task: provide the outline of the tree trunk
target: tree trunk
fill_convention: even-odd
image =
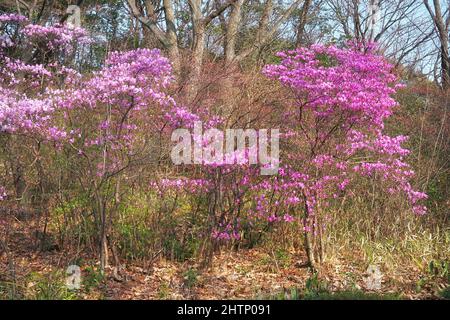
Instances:
[[[100,212],[100,244],[99,242],[100,248],[100,272],[104,275],[105,267],[108,266],[108,251],[107,228],[107,214],[106,201],[101,200],[100,207],[101,211]]]
[[[441,40],[442,43],[441,48],[441,68],[442,76],[441,74],[442,82],[442,86],[444,90],[446,90],[450,88],[450,59],[448,45],[448,39],[444,39],[446,40]]]
[[[297,30],[296,43],[297,47],[301,46],[301,45],[305,44],[304,33],[305,25],[306,27],[307,18],[309,10],[312,0],[305,0],[300,13],[298,25]]]
[[[311,231],[306,230],[304,231],[305,243],[305,248],[307,256],[307,264],[310,269],[315,270],[316,270],[316,262],[314,252],[314,245],[313,236],[311,232]]]
[[[170,60],[171,60],[174,75],[177,77],[180,75],[181,63],[181,59],[179,50],[178,46],[178,42],[175,23],[175,17],[172,0],[163,0],[164,10],[165,14],[165,18],[167,29],[166,33],[168,42],[166,46]]]
[[[449,12],[446,20],[443,14],[441,6],[439,0],[433,0],[434,10],[433,10],[428,2],[428,0],[424,0],[425,6],[430,15],[433,20],[435,27],[437,31],[440,43],[441,69],[441,84],[443,89],[446,90],[450,88],[450,67],[449,44],[449,34],[450,14]]]
[[[190,61],[191,65],[187,88],[187,97],[189,102],[193,102],[196,97],[198,92],[202,68],[204,47],[205,33],[205,26],[201,10],[201,0],[191,0],[189,2],[191,9],[192,14],[193,34],[192,52]]]

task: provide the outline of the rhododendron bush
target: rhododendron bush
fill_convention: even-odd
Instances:
[[[5,147],[7,160],[12,173],[17,199],[22,199],[25,183],[25,158],[30,157],[32,152],[23,153],[23,149],[36,151],[42,146],[41,142],[48,141],[54,141],[66,136],[64,129],[54,120],[53,115],[55,108],[52,101],[54,97],[53,90],[62,86],[72,78],[79,75],[75,70],[67,66],[65,57],[76,49],[75,41],[80,46],[84,43],[88,43],[89,39],[84,31],[80,29],[68,29],[63,26],[38,26],[30,23],[26,17],[16,14],[6,14],[0,16],[0,131],[2,143]],[[36,157],[34,163],[41,168],[41,157]]]
[[[326,218],[319,213],[335,199],[343,196],[346,189],[359,182],[361,177],[382,181],[378,186],[382,187],[387,194],[403,194],[416,214],[423,215],[427,209],[419,202],[427,196],[413,189],[409,181],[414,173],[404,159],[409,152],[400,145],[407,139],[403,136],[391,137],[383,133],[384,121],[390,116],[397,105],[393,96],[399,86],[396,76],[392,72],[392,66],[382,57],[374,53],[375,45],[363,48],[354,43],[350,43],[348,48],[318,45],[278,54],[282,62],[278,65],[266,66],[264,73],[269,77],[277,80],[289,89],[292,100],[281,116],[280,122],[283,126],[287,135],[284,150],[290,150],[284,154],[286,166],[273,188],[283,189],[285,210],[304,208],[303,222],[305,231],[316,235],[322,232]],[[314,244],[307,244],[309,250],[313,250]],[[314,257],[310,252],[310,262],[314,262]]]
[[[340,49],[333,46],[328,47],[317,45],[308,49],[304,48],[280,54],[281,64],[267,66],[264,72],[267,76],[277,79],[284,85],[292,89],[293,101],[282,116],[282,122],[289,137],[285,143],[295,145],[299,148],[288,148],[299,152],[286,154],[286,158],[295,160],[302,174],[307,174],[313,183],[312,188],[318,198],[334,197],[348,185],[355,174],[372,177],[377,176],[386,181],[391,181],[386,190],[390,193],[403,192],[412,205],[413,210],[418,214],[424,214],[426,209],[417,202],[427,196],[412,189],[409,178],[414,174],[403,158],[410,152],[400,145],[408,138],[404,136],[390,137],[383,134],[384,122],[391,114],[396,103],[392,96],[398,86],[395,75],[391,73],[392,66],[381,57],[368,51],[364,52],[354,45],[347,49]],[[315,200],[309,206],[312,212]]]
[[[322,233],[327,220],[327,210],[363,179],[374,181],[389,195],[400,195],[407,200],[416,214],[423,215],[427,209],[419,202],[427,196],[413,189],[410,181],[414,173],[405,161],[409,151],[402,146],[405,136],[390,137],[384,131],[384,123],[396,106],[393,96],[399,86],[391,65],[371,48],[362,48],[350,42],[346,48],[318,45],[279,53],[280,64],[265,66],[263,74],[280,85],[287,99],[280,101],[282,108],[273,110],[271,122],[282,134],[280,144],[280,169],[275,176],[261,176],[259,165],[215,163],[198,167],[194,165],[176,166],[169,161],[170,135],[175,128],[192,128],[194,121],[202,120],[209,127],[224,125],[224,117],[204,108],[180,105],[170,93],[173,80],[171,62],[156,49],[138,49],[122,52],[110,52],[99,70],[82,74],[68,63],[76,50],[92,41],[83,29],[69,29],[63,25],[46,26],[34,25],[21,15],[1,15],[0,22],[3,31],[0,41],[0,135],[16,142],[15,153],[21,147],[35,150],[29,166],[36,166],[42,189],[46,161],[72,182],[70,186],[87,194],[98,230],[101,245],[102,267],[106,264],[107,245],[117,208],[123,193],[132,193],[141,172],[146,168],[152,172],[152,178],[145,182],[144,192],[155,193],[161,199],[173,199],[173,211],[181,194],[194,199],[198,210],[207,212],[198,223],[206,227],[198,235],[214,242],[247,240],[252,232],[259,233],[273,225],[297,223],[299,232],[304,234],[311,265],[315,262],[314,252],[321,244],[316,241],[316,235]],[[42,154],[42,145],[52,150],[46,158]],[[6,190],[0,185],[0,201],[6,197]],[[46,188],[54,188],[57,183],[52,182]],[[163,174],[176,171],[172,176]]]
[[[0,25],[2,29],[2,36],[0,40],[0,55],[1,59],[0,68],[1,85],[0,92],[1,98],[0,121],[1,131],[26,133],[36,132],[50,139],[58,137],[58,130],[51,125],[50,115],[54,110],[52,103],[52,98],[54,94],[52,89],[56,86],[61,85],[61,81],[69,81],[73,77],[77,76],[77,72],[64,65],[64,55],[68,54],[74,49],[75,41],[80,44],[89,42],[89,39],[84,31],[80,29],[68,29],[63,26],[51,26],[47,27],[31,24],[25,17],[15,14],[0,15]]]
[[[314,250],[321,247],[322,243],[315,243],[317,235],[323,233],[328,218],[327,209],[364,180],[377,182],[377,188],[387,196],[398,195],[408,201],[413,213],[424,215],[427,209],[419,202],[427,196],[413,189],[410,182],[414,173],[404,159],[410,152],[401,145],[408,138],[404,136],[390,137],[384,133],[384,123],[397,105],[393,97],[399,85],[390,65],[384,58],[374,53],[375,45],[365,51],[356,44],[349,43],[347,48],[317,45],[279,54],[281,64],[265,66],[264,73],[267,77],[278,80],[287,89],[285,93],[291,98],[281,111],[276,110],[277,124],[283,133],[281,144],[281,168],[275,177],[261,177],[256,166],[218,165],[199,188],[198,179],[192,184],[185,180],[171,181],[164,180],[163,189],[183,189],[193,193],[219,189],[212,200],[217,207],[211,214],[215,227],[211,233],[216,240],[242,240],[242,235],[253,230],[257,231],[278,223],[299,222],[307,240],[310,263],[315,263]]]
[[[85,77],[60,63],[58,53],[71,51],[75,42],[82,43],[90,42],[82,29],[69,29],[63,26],[44,27],[31,24],[26,24],[18,29],[23,38],[17,39],[18,43],[13,43],[13,39],[6,38],[1,53],[3,58],[1,66],[2,85],[1,94],[0,124],[3,132],[22,134],[33,134],[40,139],[56,142],[59,147],[66,145],[77,151],[79,155],[85,154],[93,147],[100,147],[108,145],[109,153],[119,149],[128,155],[132,154],[134,132],[152,132],[161,130],[161,126],[187,123],[197,118],[183,108],[176,105],[173,99],[163,92],[171,80],[171,68],[167,59],[161,56],[159,50],[141,49],[123,53],[113,52],[107,58],[104,68],[90,76]],[[21,46],[21,42],[37,43],[36,52],[32,53],[37,58],[14,59],[12,49],[16,51],[25,50]],[[2,23],[25,24],[26,18],[17,15],[2,16]],[[120,167],[122,160],[118,155],[113,155],[114,161],[98,164],[98,168],[102,165]],[[105,167],[93,173],[100,175],[109,170]],[[86,121],[77,121],[85,114],[89,114]],[[37,63],[43,60],[47,63]]]
[[[64,26],[45,27],[28,24],[19,28],[25,42],[37,43],[35,54],[37,58],[13,59],[7,49],[16,46],[12,41],[8,41],[3,53],[2,76],[2,104],[0,110],[0,121],[3,133],[31,136],[39,141],[39,145],[50,142],[63,157],[67,157],[67,170],[76,169],[81,186],[93,200],[92,209],[97,221],[102,242],[105,246],[107,219],[112,201],[112,185],[119,185],[120,176],[125,177],[126,169],[158,161],[163,150],[152,146],[161,144],[174,126],[188,125],[198,117],[176,103],[165,91],[172,80],[170,63],[158,50],[142,49],[125,52],[113,52],[109,54],[102,68],[88,75],[83,75],[61,64],[58,54],[73,51],[75,41],[87,43],[85,32],[79,29],[69,29]],[[4,21],[22,24],[26,20],[18,16],[9,16]],[[161,138],[160,142],[155,142],[154,136]],[[43,60],[47,63],[37,63]]]

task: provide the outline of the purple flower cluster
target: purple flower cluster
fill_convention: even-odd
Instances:
[[[4,201],[2,200],[6,199],[7,195],[5,188],[2,186],[0,186],[0,201]]]

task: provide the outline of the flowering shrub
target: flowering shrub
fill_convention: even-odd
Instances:
[[[391,73],[392,66],[381,57],[369,51],[363,52],[356,47],[341,49],[334,46],[315,45],[310,48],[302,48],[278,55],[282,60],[280,64],[266,66],[264,72],[268,77],[276,79],[292,90],[294,97],[294,105],[286,110],[282,123],[287,124],[286,131],[290,133],[289,143],[300,147],[297,152],[285,155],[289,158],[305,164],[296,169],[305,175],[306,187],[301,186],[304,193],[309,194],[307,206],[310,214],[319,199],[325,200],[337,196],[338,191],[343,191],[353,178],[359,175],[382,178],[389,186],[387,191],[391,193],[403,192],[413,206],[413,210],[418,214],[424,214],[426,208],[418,204],[419,200],[426,198],[424,193],[414,191],[408,181],[414,173],[403,159],[410,152],[400,146],[407,138],[403,136],[390,137],[383,134],[384,122],[392,113],[393,108],[397,105],[392,96],[398,86],[395,75]]]
[[[391,72],[392,66],[381,57],[370,51],[363,52],[356,46],[342,49],[332,46],[316,46],[279,54],[281,64],[266,66],[263,72],[268,77],[276,80],[289,89],[291,100],[276,120],[283,134],[281,149],[281,167],[276,177],[261,177],[257,165],[239,164],[217,164],[203,168],[203,172],[190,183],[189,179],[177,180],[165,180],[156,186],[193,194],[203,193],[198,187],[200,180],[214,203],[209,216],[215,226],[211,231],[213,238],[220,240],[241,239],[241,230],[256,230],[265,224],[300,221],[304,231],[314,236],[321,232],[326,221],[326,207],[331,205],[335,199],[343,197],[350,187],[361,182],[362,176],[372,181],[381,180],[380,185],[387,194],[404,194],[416,214],[423,215],[427,209],[418,202],[426,198],[426,194],[414,190],[409,182],[414,173],[404,159],[410,152],[400,145],[406,140],[405,136],[390,137],[384,134],[384,122],[392,113],[397,104],[392,96],[399,86],[395,75]]]
[[[265,66],[263,73],[269,78],[276,80],[285,88],[290,103],[284,104],[282,112],[274,112],[272,122],[282,131],[281,160],[278,175],[270,177],[260,175],[259,165],[214,163],[199,170],[186,165],[179,170],[181,178],[155,179],[145,182],[163,198],[170,191],[187,194],[198,199],[208,217],[207,236],[217,240],[240,240],[245,231],[259,231],[266,225],[297,222],[301,224],[307,238],[323,231],[326,220],[323,211],[363,177],[382,181],[382,186],[388,194],[403,194],[417,214],[425,214],[426,208],[419,203],[426,195],[413,189],[410,182],[413,172],[404,159],[410,152],[401,145],[407,138],[403,136],[391,137],[384,133],[384,123],[397,104],[392,96],[399,86],[390,64],[370,50],[363,52],[356,46],[343,49],[332,46],[316,45],[279,54],[281,64]],[[65,65],[64,57],[76,48],[75,43],[88,44],[89,38],[84,30],[67,28],[63,26],[38,26],[19,15],[0,15],[0,26],[4,32],[0,39],[0,133],[10,135],[22,135],[34,138],[40,147],[44,141],[53,146],[77,174],[77,182],[93,201],[92,208],[105,244],[108,230],[107,213],[114,208],[121,180],[131,180],[130,168],[141,168],[151,163],[163,164],[168,158],[164,145],[170,146],[170,135],[174,128],[192,128],[195,121],[202,120],[208,128],[225,124],[225,117],[214,115],[205,108],[190,109],[177,103],[168,92],[173,79],[170,62],[159,50],[143,49],[110,53],[100,69],[89,74],[81,74]],[[232,158],[249,159],[248,151],[241,154],[226,154]],[[4,188],[0,186],[0,201],[7,197]]]
[[[78,44],[87,44],[91,41],[84,29],[80,28],[68,28],[62,25],[48,26],[29,24],[24,27],[22,31],[23,35],[27,38],[27,41],[36,45],[41,45],[40,49],[48,51],[55,50],[63,50],[71,52],[74,49],[75,39]]]
[[[105,63],[105,67],[94,73],[92,77],[80,80],[77,84],[60,91],[54,101],[54,105],[63,112],[68,132],[68,141],[80,154],[92,157],[92,161],[98,162],[96,174],[100,176],[117,171],[130,164],[130,158],[139,154],[148,142],[145,138],[152,134],[163,133],[169,134],[171,129],[177,125],[188,125],[198,117],[179,105],[165,91],[172,80],[170,62],[160,54],[159,50],[139,49],[122,53],[116,52],[111,53]],[[90,119],[82,123],[76,120],[80,118]],[[107,148],[107,151],[100,152],[98,148]]]
[[[89,44],[89,38],[83,29],[70,29],[60,25],[48,26],[33,25],[20,15],[9,15],[0,17],[1,27],[9,37],[2,37],[0,72],[1,81],[0,92],[0,130],[9,135],[32,137],[26,142],[36,151],[34,164],[41,165],[42,157],[39,153],[42,145],[56,146],[57,157],[66,162],[69,178],[72,170],[76,170],[78,186],[72,182],[74,188],[83,188],[92,200],[89,204],[97,222],[102,221],[97,227],[101,235],[103,259],[105,257],[106,233],[111,225],[106,221],[111,213],[115,197],[110,186],[122,179],[128,180],[127,169],[145,166],[157,159],[163,150],[155,150],[152,138],[158,136],[163,142],[175,126],[190,126],[198,117],[182,106],[177,105],[172,97],[166,93],[172,80],[170,63],[158,50],[138,49],[125,52],[111,52],[99,71],[83,75],[64,65],[66,59],[79,44]]]
[[[10,133],[33,134],[50,141],[57,141],[59,145],[66,143],[76,148],[80,154],[86,154],[88,149],[107,145],[110,152],[126,149],[125,153],[132,153],[133,136],[134,132],[153,132],[160,129],[166,123],[171,124],[166,130],[175,125],[186,125],[197,117],[184,108],[177,105],[173,99],[163,92],[172,80],[170,63],[158,50],[142,49],[121,53],[115,51],[109,55],[103,68],[89,77],[82,77],[78,72],[61,64],[55,52],[67,52],[73,49],[74,43],[90,43],[85,31],[81,29],[70,29],[63,26],[42,26],[30,24],[24,16],[10,14],[0,16],[5,28],[17,27],[20,37],[16,39],[12,37],[4,41],[9,45],[0,47],[0,54],[3,58],[0,67],[0,75],[2,82],[0,89],[0,127],[2,131]],[[24,52],[27,44],[34,44],[36,59],[15,58],[17,52]],[[115,155],[113,160],[108,165],[113,170],[119,167],[119,156]],[[89,122],[71,121],[76,117],[84,117],[88,114]],[[98,164],[99,173],[104,171],[106,163]],[[7,51],[14,47],[16,52]],[[37,63],[40,59],[46,63]],[[62,115],[64,122],[60,121]]]
[[[51,89],[59,84],[61,78],[66,81],[70,80],[72,76],[79,76],[75,70],[65,67],[58,56],[72,50],[74,43],[87,43],[89,39],[85,31],[80,29],[69,29],[63,26],[50,26],[46,27],[32,24],[23,16],[16,14],[0,15],[0,29],[4,32],[0,40],[0,78],[1,82],[0,89],[0,130],[11,133],[38,134],[49,139],[57,139],[66,135],[51,124],[51,116],[54,111],[52,100],[54,93]]]

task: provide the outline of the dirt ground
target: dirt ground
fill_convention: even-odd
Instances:
[[[95,257],[72,251],[60,250],[56,247],[48,251],[37,250],[36,231],[31,221],[4,215],[0,220],[0,234],[3,244],[7,238],[7,250],[0,251],[0,283],[14,279],[18,286],[32,287],[34,283],[28,283],[31,274],[50,274],[56,271],[64,272],[75,256],[81,257],[83,262],[81,269],[82,276],[91,283],[89,290],[82,289],[78,297],[85,299],[253,299],[268,298],[283,292],[289,295],[291,288],[304,288],[307,280],[311,275],[307,268],[300,267],[305,257],[300,253],[293,254],[288,264],[280,265],[271,258],[271,254],[261,249],[230,251],[224,251],[214,257],[213,264],[209,270],[201,271],[189,261],[183,263],[168,261],[161,258],[146,267],[138,263],[124,264],[118,273],[114,268],[107,268],[105,279],[95,282],[92,272],[97,266]],[[432,283],[424,283],[418,291],[417,284],[423,275],[417,270],[399,267],[395,273],[383,274],[380,293],[400,293],[404,299],[430,299],[437,298],[439,289],[445,288],[445,281],[436,280]],[[326,263],[321,267],[319,278],[326,282],[330,291],[353,289],[367,290],[365,270],[368,266],[356,261],[349,262],[344,260],[336,263]]]

